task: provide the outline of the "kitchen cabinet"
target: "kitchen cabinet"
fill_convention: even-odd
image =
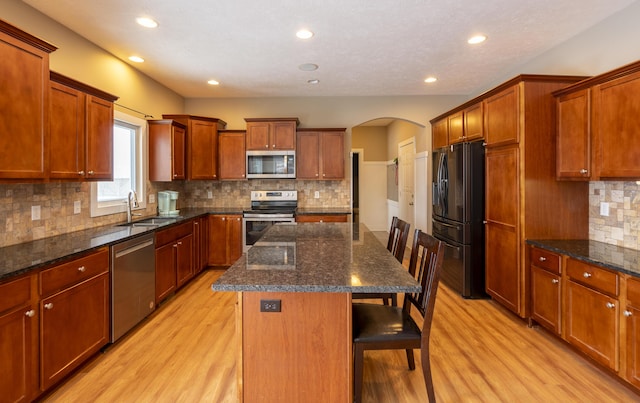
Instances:
[[[561,269],[561,256],[543,249],[532,247],[530,251],[531,271],[531,318],[552,332],[557,335],[561,335],[561,311],[562,307],[561,298],[562,294]]]
[[[220,172],[219,179],[223,180],[227,179],[238,180],[246,179],[246,131],[236,130],[225,130],[220,132],[219,137],[219,162]]]
[[[0,21],[0,87],[2,91],[0,131],[0,179],[20,179],[41,180],[46,178],[48,167],[49,84],[49,55],[57,48],[3,21]]]
[[[157,232],[155,236],[156,252],[156,304],[158,304],[194,276],[193,253],[193,222],[186,222]]]
[[[449,144],[459,143],[465,141],[464,132],[464,120],[462,110],[452,114],[447,117],[448,123],[448,140]]]
[[[296,150],[296,128],[299,123],[298,118],[283,118],[263,119],[245,118],[246,124],[246,150]]]
[[[483,102],[479,102],[468,107],[463,110],[464,126],[464,141],[470,141],[478,140],[484,138],[483,119]]]
[[[591,111],[589,89],[584,89],[579,91],[561,96],[557,98],[557,156],[556,160],[557,178],[567,180],[589,180],[591,176],[591,152],[590,115]]]
[[[480,101],[473,104],[460,107],[453,110],[432,120],[432,148],[433,150],[453,144],[477,140],[484,138],[483,117],[483,102]]]
[[[208,222],[209,230],[209,251],[208,264],[211,266],[231,266],[242,254],[243,249],[242,240],[243,225],[241,215],[225,215],[211,214]]]
[[[296,222],[302,222],[300,223],[309,222],[313,223],[334,222],[348,222],[349,215],[344,214],[315,214],[313,215],[296,215]]]
[[[37,305],[37,275],[30,275],[0,285],[0,389],[2,393],[0,400],[10,402],[30,402],[37,394],[38,384],[38,325],[39,313]]]
[[[297,132],[296,175],[296,179],[327,180],[337,180],[344,179],[345,171],[344,138],[345,128],[338,128],[336,129],[307,129]]]
[[[218,180],[218,130],[225,128],[226,124],[221,119],[188,115],[173,115],[163,114],[163,119],[169,119],[174,120],[182,124],[187,128],[186,136],[187,180]]]
[[[111,180],[113,176],[113,119],[114,107],[113,103],[117,97],[51,71],[49,92],[50,102],[50,120],[49,177],[56,179],[91,180]]]
[[[44,270],[39,273],[40,289],[40,383],[41,391],[47,390],[107,344],[109,340],[109,257],[108,248],[103,248],[86,256]]]
[[[636,387],[640,387],[640,278],[628,277],[626,283],[626,306],[623,312],[626,328],[626,368],[625,379]]]
[[[165,119],[165,120],[148,120],[149,134],[149,181],[163,181],[184,180],[186,176],[185,155],[186,157],[186,126],[174,120]]]
[[[516,84],[508,87],[502,91],[488,98],[483,101],[484,115],[484,124],[487,146],[494,146],[518,143],[520,139],[520,85]]]
[[[566,261],[567,270],[566,309],[565,325],[566,329],[566,340],[596,361],[615,371],[619,370],[619,303],[618,299],[619,291],[619,281],[617,273],[568,257]]]
[[[447,146],[449,144],[448,135],[448,119],[445,117],[435,121],[431,121],[432,129],[432,150]]]
[[[209,243],[208,220],[207,216],[195,218],[193,221],[193,250],[194,254],[193,258],[194,268],[194,275],[198,274],[208,266],[208,247]]]

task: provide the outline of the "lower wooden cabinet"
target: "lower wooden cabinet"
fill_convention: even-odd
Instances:
[[[208,217],[199,217],[193,220],[193,253],[194,275],[198,274],[208,266],[209,233],[208,232]]]
[[[626,293],[627,304],[623,312],[626,329],[626,350],[626,370],[625,374],[626,380],[640,389],[640,279],[636,278],[628,278],[626,282]]]
[[[189,222],[174,226],[164,230],[156,232],[156,304],[163,300],[178,288],[183,285],[194,276],[193,253],[193,224],[190,220]]]
[[[334,215],[300,215],[296,216],[296,222],[315,222],[319,223],[326,222],[348,222],[349,216],[344,214],[340,215],[339,213]]]
[[[560,276],[535,266],[531,266],[531,297],[532,301],[531,312],[531,318],[541,325],[560,336],[561,328],[561,281]]]
[[[209,257],[208,262],[210,266],[231,266],[242,254],[243,247],[242,242],[242,215],[210,215],[208,224],[209,228]]]

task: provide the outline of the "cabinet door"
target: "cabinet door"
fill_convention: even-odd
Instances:
[[[459,143],[465,140],[464,126],[463,117],[463,113],[464,112],[460,111],[452,115],[448,116],[448,136],[449,144]]]
[[[589,180],[591,171],[591,160],[590,101],[589,90],[585,89],[574,93],[562,96],[557,99],[557,144],[556,165],[557,177],[561,179],[582,180]]]
[[[567,281],[566,300],[566,337],[569,342],[600,363],[616,371],[619,367],[618,357],[619,347],[619,308],[617,300],[581,285],[572,281]]]
[[[327,132],[321,134],[321,140],[320,138],[321,148],[320,154],[321,162],[321,179],[331,180],[342,179],[344,178],[345,165],[344,150],[344,133],[340,132]]]
[[[627,306],[625,312],[626,322],[626,332],[627,336],[626,345],[626,355],[627,370],[626,379],[631,383],[637,387],[640,387],[640,309],[633,306]]]
[[[177,240],[176,257],[176,279],[177,287],[180,287],[193,277],[194,273],[193,254],[193,235],[190,234]]]
[[[318,132],[298,132],[297,136],[296,171],[296,179],[319,179],[320,167],[320,158],[319,154],[320,144],[320,136]]]
[[[287,121],[283,122],[271,122],[270,133],[271,149],[284,150],[296,150],[296,122],[292,121]]]
[[[229,216],[228,219],[227,244],[227,264],[231,265],[237,261],[241,256],[243,252],[242,235],[243,228],[242,223],[242,216]]]
[[[520,119],[519,114],[520,109],[519,104],[519,85],[515,85],[483,101],[484,117],[484,132],[487,145],[492,146],[501,145],[519,142],[519,137],[520,127],[519,123]]]
[[[208,241],[209,237],[208,230],[208,218],[204,217],[200,217],[193,221],[193,246],[194,274],[197,274],[207,267],[208,263]]]
[[[448,122],[447,118],[444,118],[432,124],[432,149],[435,150],[439,148],[444,147],[448,145]]]
[[[245,143],[245,133],[221,133],[219,136],[219,164],[220,168],[219,179],[246,179],[246,166]]]
[[[227,217],[223,215],[210,215],[208,220],[209,234],[209,254],[208,263],[212,266],[221,266],[227,264],[227,243],[226,239]]]
[[[592,89],[594,116],[593,126],[594,136],[597,146],[596,154],[597,156],[598,178],[640,178],[640,147],[638,147],[638,138],[640,131],[640,98],[636,95],[640,93],[640,72],[596,86]]]
[[[269,130],[270,130],[268,122],[247,122],[246,147],[247,150],[265,150],[269,148]]]
[[[114,123],[113,114],[113,103],[94,96],[87,95],[86,100],[86,168],[87,179],[92,180],[113,180],[113,127]]]
[[[156,249],[155,259],[156,261],[156,278],[155,282],[156,292],[156,305],[164,299],[172,292],[176,289],[175,249],[176,247],[174,243],[170,243]]]
[[[561,312],[561,288],[559,276],[539,267],[531,266],[531,299],[532,303],[531,312],[531,317],[541,325],[558,335],[561,333]]]
[[[47,149],[49,106],[49,55],[44,47],[37,48],[29,45],[13,36],[1,32],[0,37],[0,87],[2,91],[0,130],[0,178],[13,178],[17,179],[34,178],[40,179],[46,177],[48,156]]]
[[[185,163],[186,147],[185,149],[186,141],[186,130],[181,127],[174,126],[172,129],[172,150],[171,154],[172,164],[172,178],[176,180],[181,180],[186,178],[186,167]]]
[[[522,271],[520,264],[519,205],[520,201],[518,168],[519,164],[519,151],[517,146],[504,149],[487,149],[486,156],[485,178],[486,256],[486,284],[487,292],[495,299],[516,313],[522,315],[521,289]]]
[[[188,136],[189,157],[188,159],[189,167],[187,175],[189,179],[210,179],[217,179],[217,128],[214,122],[191,119],[189,123]]]
[[[48,389],[88,358],[95,353],[108,342],[109,327],[109,275],[106,273],[74,286],[41,301],[41,349],[40,354],[41,360],[41,391]]]
[[[484,138],[483,125],[483,113],[482,102],[477,103],[477,104],[467,108],[463,111],[464,121],[464,136],[466,141],[471,141],[480,139]]]
[[[49,174],[50,178],[71,179],[83,179],[85,175],[85,127],[85,93],[56,82],[50,82],[50,121]]]

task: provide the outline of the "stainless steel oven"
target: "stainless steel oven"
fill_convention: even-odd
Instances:
[[[243,214],[243,251],[247,252],[272,225],[279,223],[291,223],[295,222],[295,211],[297,207],[297,191],[251,191],[251,210],[245,210]]]

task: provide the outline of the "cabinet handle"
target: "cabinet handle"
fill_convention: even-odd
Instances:
[[[79,266],[77,270],[82,273],[84,273],[86,270],[85,266]]]
[[[539,258],[540,263],[541,262],[545,262],[547,259],[545,257],[541,256]]]
[[[176,244],[174,244],[173,247],[176,248],[179,246]]]
[[[35,316],[35,312],[34,310],[30,310],[26,312],[25,311],[25,315],[30,318]]]
[[[275,148],[275,144],[274,145],[273,143],[272,148]]]
[[[559,280],[554,278],[551,282],[554,284],[558,284],[559,282]]]
[[[586,169],[581,169],[580,172],[582,174],[587,174],[588,172],[588,170]]]
[[[584,272],[583,275],[583,277],[588,279],[588,278],[592,277],[592,274],[588,272]]]
[[[78,175],[84,175],[85,174],[84,170],[80,170],[78,173]]]
[[[178,176],[178,174],[174,174],[173,176],[174,178]]]
[[[91,171],[88,171],[88,175],[94,175],[94,171],[93,170],[89,170]]]
[[[606,307],[610,309],[615,308],[615,304],[610,302],[607,302],[606,305]]]
[[[196,221],[195,223],[194,221],[194,225],[198,225],[200,224]]]
[[[319,174],[316,174],[316,178],[318,175]]]
[[[46,303],[45,305],[44,303],[44,308],[48,310],[51,310],[53,308],[53,304],[51,303]]]
[[[634,314],[631,311],[627,310],[625,310],[623,314],[626,317],[630,317]]]
[[[224,221],[227,219],[224,217],[221,218],[223,222]]]
[[[240,218],[236,218],[237,221],[240,221]]]
[[[176,244],[181,245],[182,245],[182,242],[180,241]]]

